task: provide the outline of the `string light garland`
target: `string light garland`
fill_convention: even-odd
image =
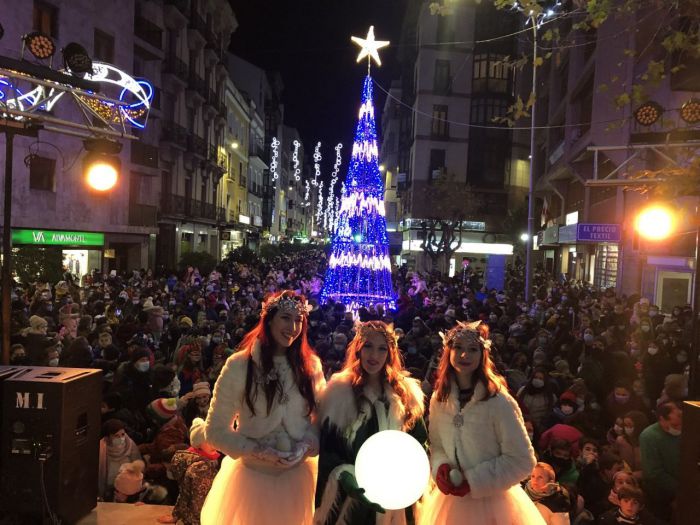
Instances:
[[[301,170],[299,167],[299,160],[298,156],[300,145],[300,143],[296,138],[293,142],[293,148],[292,160],[294,172],[294,178],[297,182],[301,180],[300,174]]]
[[[318,197],[316,215],[316,221],[318,225],[322,225],[323,211],[323,181],[320,181],[318,185]]]
[[[308,207],[310,204],[310,199],[309,201],[310,195],[310,183],[308,179],[304,181],[305,185],[304,206],[304,207]]]
[[[314,187],[318,186],[318,179],[320,176],[320,163],[322,159],[321,150],[320,152],[321,146],[320,140],[316,145],[314,149],[313,159],[314,161],[314,178],[312,182]]]
[[[392,287],[391,268],[384,204],[384,186],[378,163],[377,136],[372,91],[373,79],[367,74],[363,86],[361,104],[348,172],[339,199],[329,192],[327,206],[334,211],[329,216],[330,228],[334,231],[332,249],[320,299],[325,302],[331,299],[340,301],[356,314],[359,308],[374,305],[381,305],[387,310],[396,308],[396,295]],[[336,151],[338,160],[340,147]]]
[[[277,170],[278,166],[279,153],[279,149],[280,141],[275,137],[273,137],[271,143],[271,152],[270,171],[272,175],[272,180],[277,181],[279,177]]]

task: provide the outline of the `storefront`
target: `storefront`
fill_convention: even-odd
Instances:
[[[577,223],[559,227],[558,240],[560,247],[560,268],[562,273],[567,274],[568,278],[586,280],[598,288],[616,287],[618,275],[619,253],[618,247],[621,239],[621,227],[617,224]]]
[[[40,229],[12,229],[12,242],[13,248],[20,248],[24,246],[36,246],[48,249],[61,250],[63,264],[76,278],[81,279],[85,275],[96,269],[101,271],[105,237],[105,233],[45,230]]]

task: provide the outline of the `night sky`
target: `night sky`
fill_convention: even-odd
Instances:
[[[230,0],[239,25],[232,37],[230,51],[260,67],[280,71],[284,85],[285,122],[299,129],[308,150],[319,140],[323,142],[324,173],[326,162],[335,156],[333,148],[337,142],[343,142],[346,153],[352,142],[361,92],[363,78],[366,73],[366,62],[355,63],[359,47],[350,41],[350,35],[365,38],[369,25],[374,25],[376,40],[389,40],[393,43],[379,51],[383,64],[381,68],[372,67],[372,75],[380,84],[388,89],[392,78],[397,78],[396,49],[393,44],[397,44],[404,12],[404,0]],[[385,96],[375,88],[375,100],[378,126]]]

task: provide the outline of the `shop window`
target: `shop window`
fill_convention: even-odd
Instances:
[[[41,1],[35,1],[33,7],[33,30],[41,32],[54,38],[58,38],[58,10],[55,6]]]
[[[96,28],[94,31],[94,50],[92,58],[98,60],[109,63],[114,63],[114,54],[115,42],[114,37]]]
[[[618,245],[599,244],[598,246],[595,261],[594,286],[600,289],[611,288],[616,287],[617,280],[618,260]]]
[[[30,169],[30,189],[55,192],[55,159],[35,155],[31,158]]]

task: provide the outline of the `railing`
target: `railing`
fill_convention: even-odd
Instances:
[[[134,203],[130,203],[129,208],[129,225],[132,226],[153,227],[157,227],[157,212],[158,210],[156,206]]]
[[[203,158],[205,158],[207,154],[207,146],[206,141],[202,138],[191,133],[187,137],[187,148],[190,152]]]
[[[218,110],[218,105],[219,99],[215,91],[211,89],[207,90],[207,95],[206,100],[207,104]]]
[[[263,160],[265,159],[265,148],[262,146],[254,142],[251,142],[249,146],[249,156],[256,156]]]
[[[131,162],[139,165],[157,169],[159,165],[158,161],[159,159],[157,147],[137,141],[131,141]]]
[[[189,89],[193,90],[201,94],[206,93],[206,85],[205,80],[194,71],[190,69],[188,79],[188,85]]]
[[[216,164],[217,162],[217,148],[215,144],[210,143],[208,146],[208,155],[207,159],[212,163]]]
[[[188,68],[187,64],[173,53],[169,53],[166,57],[163,72],[167,74],[171,74],[183,80],[187,77],[188,73]]]
[[[186,149],[188,145],[188,135],[187,131],[183,126],[171,121],[162,121],[161,128],[161,140],[174,143]]]
[[[162,49],[162,29],[151,21],[141,16],[137,15],[135,18],[135,24],[134,31],[136,36],[158,49]]]
[[[187,201],[184,196],[167,193],[162,193],[160,205],[162,213],[170,215],[186,215],[188,206],[186,205]]]
[[[226,222],[226,209],[223,207],[221,207],[220,206],[216,208],[216,221],[220,223]]]

